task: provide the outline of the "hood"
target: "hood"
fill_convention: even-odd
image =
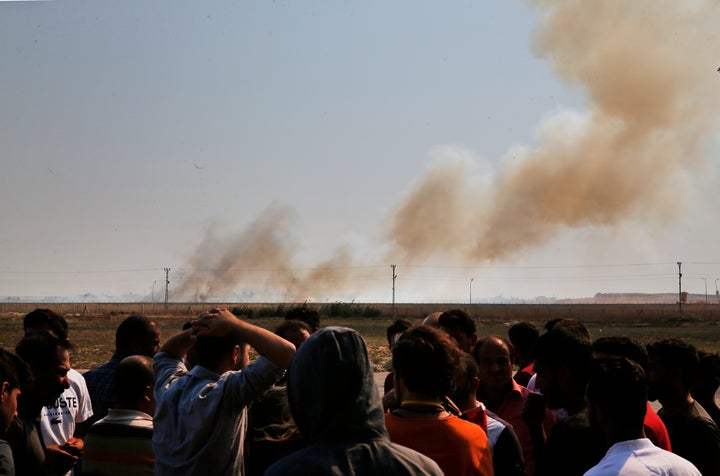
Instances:
[[[295,354],[289,368],[287,386],[290,409],[299,430],[307,441],[328,440],[342,441],[382,437],[387,437],[381,400],[374,379],[372,368],[364,340],[355,330],[342,327],[327,327],[318,331],[302,344]]]

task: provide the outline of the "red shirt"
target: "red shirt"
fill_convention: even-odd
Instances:
[[[658,415],[652,408],[649,402],[647,404],[647,410],[644,421],[644,430],[647,438],[651,440],[656,446],[667,451],[671,451],[671,445],[668,433],[665,425]]]
[[[501,418],[505,420],[512,425],[519,439],[523,452],[525,463],[526,474],[530,475],[534,474],[537,458],[532,439],[531,432],[522,415],[523,408],[531,391],[524,387],[518,384],[513,380],[513,388],[495,413]],[[545,430],[548,435],[554,422],[552,414],[549,410],[546,410],[544,424]]]

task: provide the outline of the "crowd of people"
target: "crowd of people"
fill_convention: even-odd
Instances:
[[[64,316],[48,309],[35,309],[23,319],[24,336],[13,351],[0,348],[0,475],[36,476],[51,475],[97,476],[134,475],[456,475],[563,476],[637,475],[720,476],[720,408],[714,398],[720,384],[720,356],[675,338],[643,345],[624,336],[593,338],[582,321],[558,318],[546,323],[543,332],[527,321],[513,324],[505,335],[479,335],[475,320],[461,308],[433,313],[417,324],[400,319],[387,326],[387,341],[392,354],[392,370],[378,389],[365,341],[356,330],[344,327],[321,327],[319,313],[304,307],[292,309],[274,332],[240,319],[225,309],[212,309],[185,323],[182,329],[163,342],[159,326],[145,315],[131,315],[121,322],[115,334],[115,352],[107,362],[82,374],[71,367],[72,345]]]

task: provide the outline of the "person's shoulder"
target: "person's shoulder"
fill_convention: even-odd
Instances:
[[[117,366],[117,362],[111,358],[110,360],[104,363],[85,371],[82,375],[86,382],[90,379],[98,377],[107,373],[111,371]]]
[[[12,450],[8,442],[0,438],[0,474],[14,474],[15,469],[13,457]]]
[[[457,429],[457,431],[469,437],[475,438],[479,438],[481,440],[487,441],[487,436],[486,432],[483,428],[476,424],[472,422],[463,419],[454,415],[453,415],[447,419],[448,424],[452,426]]]

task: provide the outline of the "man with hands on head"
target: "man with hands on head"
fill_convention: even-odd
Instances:
[[[156,459],[155,474],[160,476],[174,474],[234,475],[243,474],[243,457],[242,450],[247,427],[247,406],[280,378],[288,367],[295,351],[295,345],[267,330],[238,319],[226,309],[213,309],[193,321],[190,328],[175,335],[164,343],[154,358],[156,411],[154,419],[153,447]],[[188,371],[182,358],[193,345],[196,353],[197,365]],[[248,363],[249,345],[261,356],[252,363]]]

